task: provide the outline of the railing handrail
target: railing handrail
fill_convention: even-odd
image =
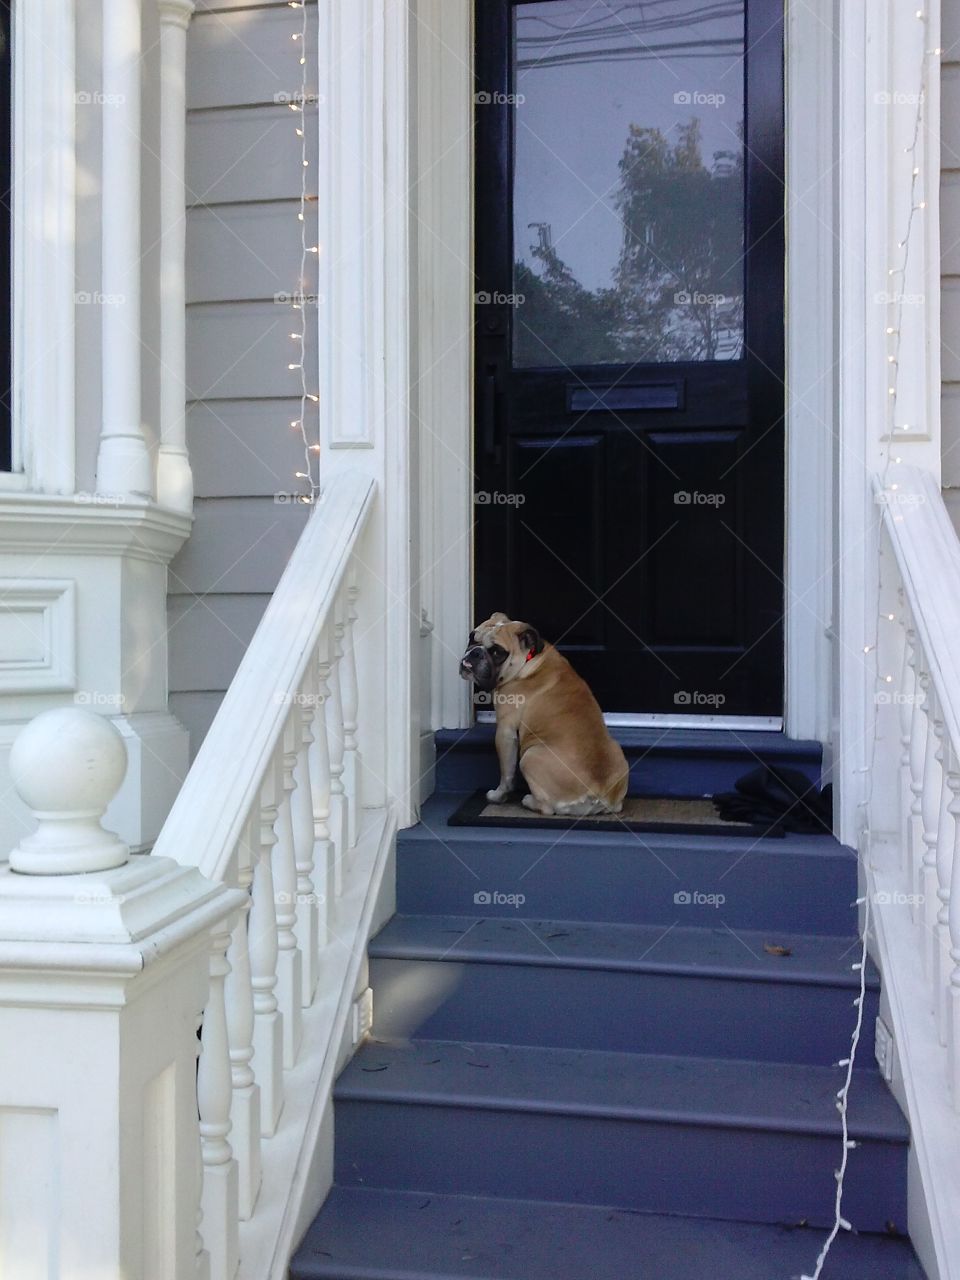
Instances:
[[[375,481],[360,471],[345,471],[330,479],[319,505],[313,510],[156,841],[153,852],[196,867],[215,883],[225,878],[242,829],[285,724],[289,694],[298,689],[338,591],[371,504]]]
[[[875,479],[875,491],[882,508],[884,526],[888,532],[909,608],[926,661],[944,725],[951,740],[960,747],[960,546],[935,475],[912,465],[900,464],[891,468],[885,483],[879,475]]]

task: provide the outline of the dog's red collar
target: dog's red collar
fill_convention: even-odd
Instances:
[[[532,648],[528,653],[526,657],[526,662],[531,661],[536,655],[536,651]]]

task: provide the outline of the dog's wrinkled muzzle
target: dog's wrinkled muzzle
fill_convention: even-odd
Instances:
[[[493,663],[484,647],[479,645],[475,645],[468,648],[461,659],[459,669],[461,678],[473,681],[481,691],[490,692],[496,684],[496,672]]]

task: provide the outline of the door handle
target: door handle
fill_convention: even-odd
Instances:
[[[483,385],[481,422],[483,449],[486,454],[493,457],[498,464],[500,457],[499,424],[497,379],[495,366],[488,366]]]

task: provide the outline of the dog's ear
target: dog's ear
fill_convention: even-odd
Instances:
[[[539,655],[543,650],[544,646],[544,642],[535,628],[531,627],[527,627],[520,634],[518,638],[521,649],[525,652]]]
[[[492,613],[490,621],[494,623],[503,623],[511,621],[506,614],[501,612],[497,612],[493,614]]]

